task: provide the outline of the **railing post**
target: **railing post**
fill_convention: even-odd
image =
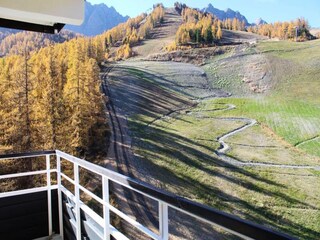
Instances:
[[[79,240],[81,239],[81,223],[80,206],[80,198],[79,181],[79,165],[76,163],[74,163],[74,170],[75,194],[75,202],[76,220],[76,239]]]
[[[64,239],[63,219],[63,210],[62,199],[61,182],[61,159],[59,155],[56,155],[57,163],[57,176],[58,194],[58,202],[59,220],[59,226],[60,236]]]
[[[51,236],[53,232],[52,231],[52,206],[51,189],[51,183],[50,160],[50,155],[46,155],[46,166],[47,184],[47,191],[48,209],[48,224],[49,236]]]
[[[104,228],[104,240],[110,240],[110,211],[109,206],[110,202],[109,197],[109,180],[107,177],[103,176],[102,183],[102,190],[104,206],[103,207]]]
[[[166,203],[160,202],[159,203],[159,225],[160,239],[164,240],[168,240],[169,238],[169,225],[168,210],[168,206]]]

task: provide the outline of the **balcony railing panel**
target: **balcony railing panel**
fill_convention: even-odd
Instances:
[[[244,239],[262,239],[260,240],[295,239],[287,235],[275,231],[266,227],[258,225],[231,215],[161,190],[147,184],[101,167],[86,161],[57,150],[58,151],[50,151],[25,154],[0,155],[0,159],[10,159],[46,156],[45,157],[46,168],[42,170],[13,174],[1,175],[0,179],[10,179],[25,176],[32,176],[42,174],[46,174],[47,186],[10,192],[0,193],[0,200],[6,198],[20,195],[46,191],[47,195],[48,236],[52,235],[55,229],[57,233],[57,229],[53,223],[54,214],[53,207],[57,203],[59,224],[59,232],[63,239],[79,239],[86,234],[98,239],[109,239],[112,237],[116,239],[129,239],[111,224],[110,218],[111,214],[118,216],[129,225],[130,225],[142,234],[156,240],[165,240],[169,239],[169,227],[170,217],[169,210],[173,209],[193,218],[199,219]],[[139,220],[132,217],[110,203],[110,186],[117,185],[141,195],[145,198],[157,203],[158,212],[157,210],[158,227],[156,231],[148,226],[140,223]],[[101,182],[102,195],[98,196],[89,188],[80,184],[80,169],[85,169],[98,176]],[[101,214],[99,214],[88,206],[80,197],[85,194],[101,205]],[[61,171],[62,166],[62,161],[67,161],[73,165],[72,173],[66,174]],[[56,157],[56,169],[51,169],[50,158],[54,154]],[[53,198],[52,191],[57,189],[57,202],[53,202]],[[57,176],[57,181],[52,183],[51,178],[51,174],[56,172]],[[66,184],[73,186],[72,191]]]

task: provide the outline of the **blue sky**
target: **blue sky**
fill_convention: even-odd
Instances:
[[[185,3],[189,6],[193,7],[202,8],[206,6],[210,3],[215,7],[223,10],[229,8],[239,11],[246,16],[249,22],[255,22],[256,19],[260,17],[268,22],[291,20],[300,17],[305,17],[309,22],[312,27],[320,27],[320,0],[303,0],[305,1],[297,0],[210,0],[186,0],[184,1],[178,1]],[[123,15],[127,15],[133,17],[151,8],[154,3],[162,2],[166,6],[172,6],[178,0],[100,0],[86,0],[94,4],[100,3],[104,3],[109,6],[113,6],[119,12]]]

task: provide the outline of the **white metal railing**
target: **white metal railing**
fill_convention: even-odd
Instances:
[[[80,159],[67,154],[60,151],[56,151],[57,159],[57,173],[61,176],[58,180],[58,194],[60,202],[58,206],[62,205],[61,191],[75,203],[76,209],[76,219],[81,219],[80,214],[80,209],[90,216],[90,217],[104,229],[102,239],[110,239],[111,234],[116,239],[129,239],[110,224],[110,212],[112,212],[151,238],[157,240],[161,240],[168,239],[168,205],[163,202],[138,190],[131,187],[128,181],[130,178]],[[114,182],[159,202],[159,230],[159,235],[141,224],[110,204],[109,191],[110,182]],[[98,175],[102,178],[102,198],[101,198],[83,186],[79,182],[79,167],[86,169]],[[103,217],[101,217],[80,200],[80,190],[82,191],[94,199],[103,206]],[[61,160],[63,159],[73,163],[74,179],[72,179],[61,171]],[[61,178],[65,179],[75,187],[74,194],[69,191],[62,183]],[[76,221],[76,235],[77,239],[81,239],[81,221]],[[96,234],[98,235],[101,233],[97,231]],[[59,215],[63,215],[61,211]],[[61,229],[63,229],[62,225]]]
[[[294,239],[286,235],[255,224],[191,201],[160,190],[141,182],[75,157],[57,150],[40,153],[22,154],[0,156],[0,160],[7,159],[46,156],[46,170],[4,175],[0,176],[0,179],[7,179],[26,176],[32,176],[42,174],[46,174],[47,186],[10,192],[0,193],[0,198],[43,191],[47,191],[48,199],[48,235],[52,235],[52,210],[51,190],[57,189],[58,195],[59,229],[63,239],[64,228],[63,221],[63,194],[75,204],[75,221],[71,223],[75,229],[76,239],[81,239],[81,210],[87,215],[103,229],[103,233],[98,229],[91,229],[102,239],[109,240],[112,235],[116,239],[128,239],[125,235],[117,230],[110,222],[110,214],[111,212],[118,216],[137,229],[151,238],[157,240],[169,240],[169,218],[168,209],[171,208],[204,221],[221,228],[244,239]],[[148,199],[152,199],[158,203],[159,232],[158,234],[110,204],[109,188],[111,183],[115,183],[137,193],[141,194]],[[80,184],[79,169],[81,168],[85,169],[101,177],[102,181],[102,198]],[[103,217],[100,216],[83,202],[80,197],[81,190],[102,205],[103,209]],[[62,163],[63,159],[73,165],[73,179],[62,172]],[[51,170],[50,157],[56,155],[56,168]],[[57,183],[52,185],[51,178],[51,173],[57,172]],[[62,182],[65,181],[74,186],[74,194]]]
[[[49,236],[53,234],[52,225],[52,201],[51,194],[52,190],[57,189],[59,185],[51,185],[51,173],[57,172],[57,169],[51,169],[50,164],[50,156],[55,155],[55,151],[46,151],[46,152],[27,154],[14,154],[0,157],[0,160],[4,160],[24,158],[39,157],[45,156],[46,160],[46,166],[45,170],[42,170],[27,172],[11,174],[1,175],[0,178],[1,180],[21,177],[41,175],[46,173],[46,180],[47,184],[43,187],[38,187],[34,188],[15,191],[8,192],[4,192],[0,193],[0,198],[10,197],[27,194],[40,192],[47,191],[48,201],[48,234]]]

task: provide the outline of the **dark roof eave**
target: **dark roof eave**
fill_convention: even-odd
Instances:
[[[46,25],[37,24],[25,22],[12,20],[1,18],[0,19],[0,27],[15,29],[21,30],[32,31],[36,32],[47,33],[52,34],[59,33],[64,26],[66,24],[56,23],[52,26]]]

